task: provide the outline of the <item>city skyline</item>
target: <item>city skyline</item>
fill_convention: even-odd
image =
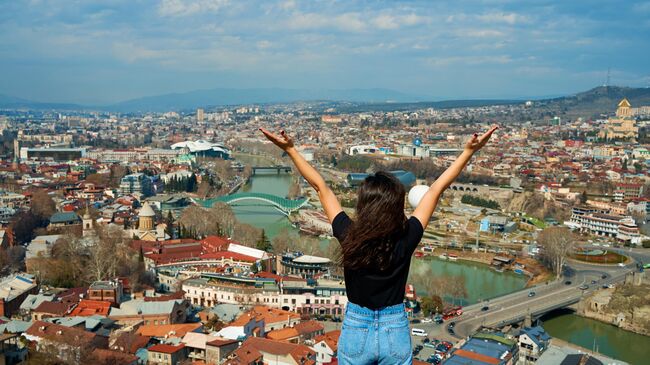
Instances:
[[[389,2],[266,2],[260,5],[253,2],[164,0],[159,2],[136,3],[120,1],[107,5],[91,1],[74,4],[61,4],[49,1],[8,2],[0,5],[0,75],[5,81],[0,88],[0,94],[44,102],[67,102],[85,104],[107,104],[145,96],[214,88],[360,89],[384,88],[394,90],[423,100],[530,97],[569,94],[606,83],[610,68],[610,84],[647,87],[650,77],[645,61],[649,53],[650,25],[650,2],[629,2],[622,5],[609,1],[564,4],[553,0],[523,5],[507,1],[465,1],[448,4],[431,4],[419,1]]]

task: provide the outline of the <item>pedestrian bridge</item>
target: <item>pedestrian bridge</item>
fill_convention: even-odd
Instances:
[[[254,193],[237,193],[204,200],[199,199],[195,199],[196,203],[205,207],[210,207],[217,202],[222,202],[232,206],[254,206],[259,205],[268,206],[272,206],[284,214],[288,215],[299,210],[308,204],[308,198],[296,199],[289,199],[270,194],[262,193]]]

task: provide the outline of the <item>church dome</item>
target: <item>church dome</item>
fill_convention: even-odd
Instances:
[[[141,208],[138,216],[141,217],[153,217],[156,215],[154,211],[148,203],[145,203],[142,208]]]

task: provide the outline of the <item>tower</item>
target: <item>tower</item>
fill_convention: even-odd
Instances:
[[[92,233],[93,225],[93,220],[89,213],[88,209],[86,209],[86,211],[83,216],[82,219],[82,234],[83,236],[87,236],[91,234]]]
[[[14,154],[13,164],[15,169],[17,168],[20,160],[20,144],[18,139],[17,138],[13,140]]]
[[[199,123],[203,122],[204,120],[204,110],[202,108],[198,108],[196,112],[196,118]]]
[[[139,213],[139,225],[138,227],[140,231],[149,231],[153,230],[153,223],[155,215],[154,211],[148,203],[145,203],[141,209]]]

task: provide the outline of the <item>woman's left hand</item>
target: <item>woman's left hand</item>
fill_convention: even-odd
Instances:
[[[280,136],[274,134],[263,128],[259,128],[260,130],[265,136],[268,139],[285,152],[294,147],[293,139],[283,130],[280,132]]]
[[[478,134],[474,134],[471,139],[467,142],[465,146],[465,150],[471,151],[473,153],[477,151],[483,147],[487,143],[491,136],[498,128],[498,126],[494,126],[480,137],[479,138]]]

